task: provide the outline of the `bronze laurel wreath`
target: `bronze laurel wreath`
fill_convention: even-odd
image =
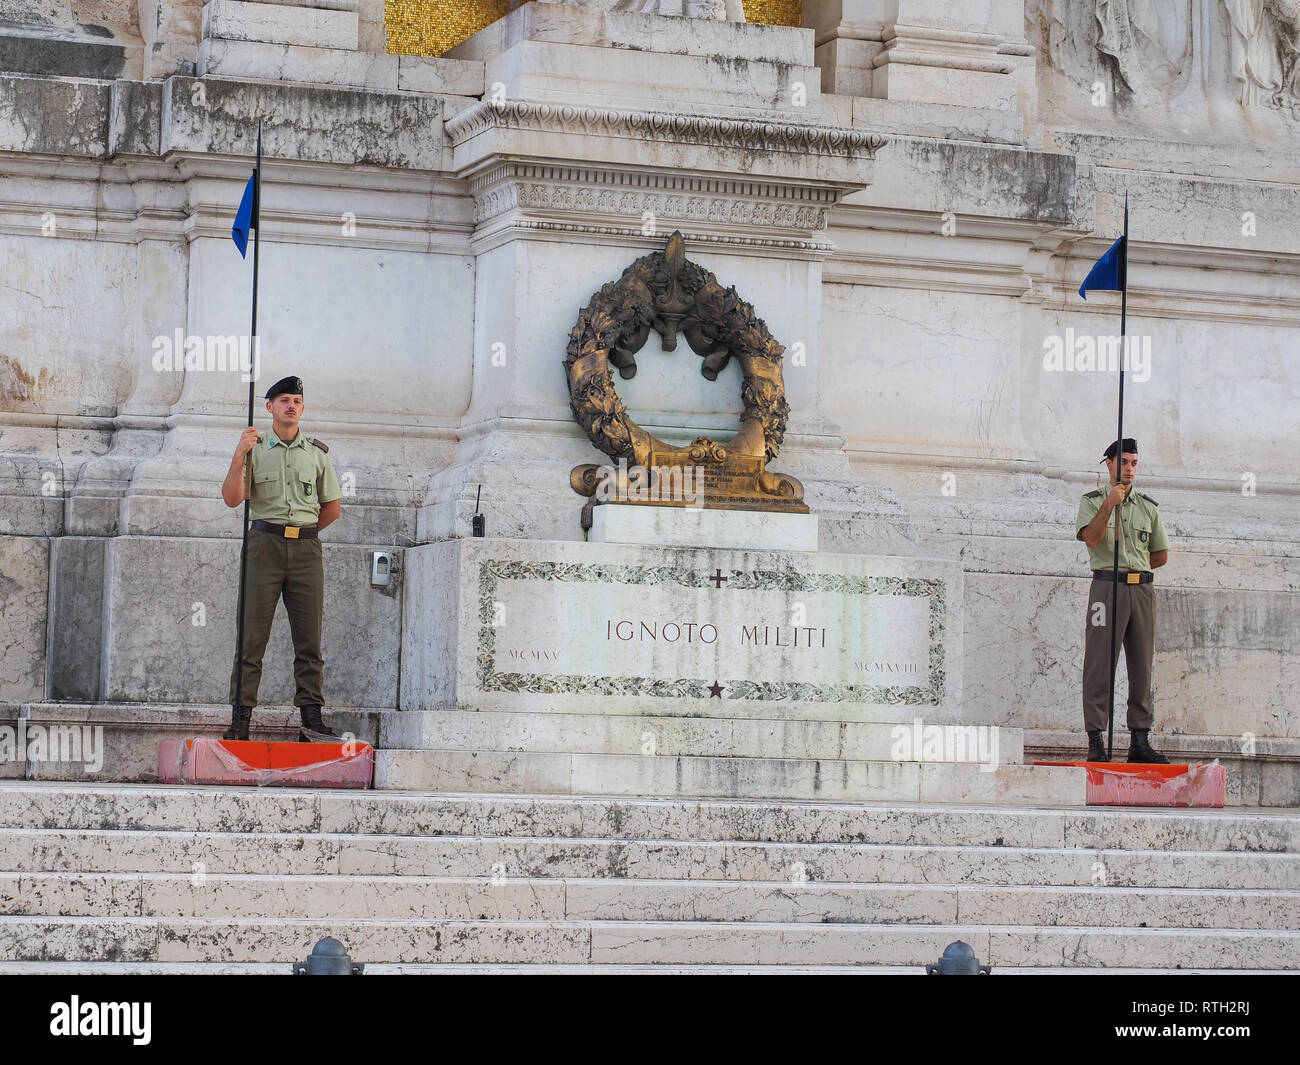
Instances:
[[[644,344],[652,328],[660,334],[666,351],[674,350],[679,329],[694,352],[702,357],[701,374],[712,381],[734,356],[743,368],[741,431],[728,447],[771,461],[779,453],[789,413],[781,371],[782,345],[777,342],[749,303],[739,297],[734,287],[723,288],[712,273],[686,259],[681,233],[673,233],[665,251],[644,255],[629,266],[617,282],[606,283],[581,311],[570,336],[564,363],[572,413],[595,447],[614,460],[624,457],[643,465],[649,462],[650,452],[676,450],[643,431],[628,414],[614,387],[611,363],[626,380],[636,374],[635,354]],[[725,456],[725,451],[704,436],[693,445]]]

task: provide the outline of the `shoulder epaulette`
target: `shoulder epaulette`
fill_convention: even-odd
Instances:
[[[322,441],[316,438],[311,438],[311,443],[318,448],[327,454],[329,451],[329,447]]]
[[[1145,500],[1153,505],[1158,507],[1158,502],[1153,499],[1149,496],[1141,492],[1135,493],[1139,495]]]
[[[1085,498],[1098,498],[1104,496],[1105,493],[1099,489],[1086,493],[1085,494]]]

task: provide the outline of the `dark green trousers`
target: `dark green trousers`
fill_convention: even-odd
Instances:
[[[256,706],[262,671],[262,662],[277,604],[282,597],[289,620],[294,650],[295,706],[323,705],[323,659],[321,646],[324,592],[322,549],[320,539],[289,539],[256,529],[249,529],[247,577],[245,604],[243,654],[236,657],[231,679],[230,700],[234,704],[236,675],[242,657],[243,676],[239,700],[244,706]]]
[[[1156,617],[1156,596],[1154,583],[1131,585],[1121,583],[1118,587],[1117,606],[1115,664],[1122,648],[1125,656],[1128,676],[1127,722],[1129,730],[1151,728],[1153,720],[1152,671]],[[1090,585],[1088,613],[1086,623],[1083,681],[1083,712],[1086,731],[1107,730],[1109,721],[1107,712],[1112,661],[1110,656],[1111,630],[1106,624],[1094,625],[1093,618],[1106,619],[1109,615],[1115,584],[1094,578]]]

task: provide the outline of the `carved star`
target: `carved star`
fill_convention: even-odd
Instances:
[[[715,681],[710,687],[709,685],[710,697],[717,697],[721,698],[721,694],[723,690],[723,687]]]

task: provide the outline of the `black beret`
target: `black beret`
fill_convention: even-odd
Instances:
[[[1135,438],[1123,438],[1123,453],[1137,454],[1138,450]],[[1103,460],[1109,460],[1114,458],[1116,453],[1116,443],[1112,442],[1106,450],[1103,456]]]
[[[274,383],[267,391],[265,398],[270,400],[281,394],[303,394],[303,383],[300,378],[293,376],[287,376]]]

